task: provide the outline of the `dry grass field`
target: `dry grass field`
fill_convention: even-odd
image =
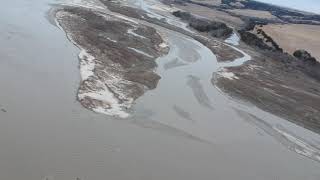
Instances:
[[[192,0],[195,2],[199,2],[204,4],[215,5],[220,5],[221,4],[221,0]]]
[[[278,43],[280,47],[284,49],[286,52],[291,53],[298,49],[304,49],[308,51],[319,61],[320,61],[320,26],[314,25],[307,25],[293,24],[283,25],[277,24],[279,25],[267,25],[262,27],[262,29]]]
[[[232,16],[227,13],[213,9],[206,7],[198,5],[192,4],[188,4],[188,3],[184,6],[180,5],[176,5],[174,6],[182,10],[187,11],[195,15],[203,17],[209,19],[224,22],[233,27],[238,27],[244,23],[240,18]]]
[[[266,11],[253,10],[247,9],[231,9],[233,10],[229,10],[229,12],[235,13],[235,14],[244,16],[253,17],[268,19],[277,19],[277,17],[273,16],[270,12]]]

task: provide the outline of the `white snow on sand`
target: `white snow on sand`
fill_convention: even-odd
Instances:
[[[163,20],[172,25],[183,29],[191,33],[195,33],[193,31],[188,28],[188,23],[183,22],[178,18],[175,17],[170,13],[177,10],[180,10],[176,8],[173,8],[164,4],[159,1],[155,0],[131,0],[129,3],[128,0],[121,1],[121,4],[125,6],[130,6],[132,7],[141,9],[146,12],[146,13],[148,17],[157,19],[162,21]]]
[[[78,95],[78,99],[81,101],[87,99],[87,98],[92,100],[97,103],[92,103],[88,108],[95,112],[100,113],[106,114],[112,116],[116,116],[121,118],[125,118],[129,116],[129,115],[124,109],[131,106],[133,101],[132,99],[125,100],[126,96],[122,94],[120,90],[116,88],[117,87],[113,84],[117,84],[119,80],[115,81],[116,77],[114,77],[110,80],[103,80],[103,82],[97,79],[94,71],[95,67],[99,64],[99,60],[95,59],[95,57],[88,52],[75,42],[72,38],[71,34],[66,32],[68,39],[80,49],[79,57],[80,63],[80,69],[81,81],[82,79],[81,86],[85,81],[90,83],[90,88],[84,88],[84,90],[79,90]],[[62,30],[64,30],[60,25],[57,19],[61,18],[66,14],[62,12],[56,13],[56,22],[58,27]],[[112,92],[111,92],[108,87],[113,87]],[[119,98],[124,99],[120,104]],[[118,99],[114,94],[113,92],[117,93]],[[109,39],[113,42],[114,40]]]
[[[86,50],[82,49],[79,54],[80,62],[80,69],[81,77],[83,81],[88,79],[89,77],[94,75],[95,62],[94,63],[95,58],[93,56],[86,52]]]
[[[129,22],[131,22],[135,24],[140,24],[138,22],[123,15],[114,13],[115,14],[111,14],[114,16],[121,19],[125,20]]]
[[[225,69],[222,69],[222,70],[218,72],[218,74],[221,78],[222,77],[226,78],[230,80],[234,80],[239,79],[233,72],[229,72]]]
[[[127,103],[120,103],[120,100],[116,97],[114,93],[116,93],[121,98],[126,99],[125,95],[122,95],[120,89],[113,85],[119,83],[118,77],[108,76],[113,78],[106,79],[102,81],[96,78],[94,71],[96,65],[94,57],[82,49],[79,54],[80,62],[80,69],[81,77],[82,81],[85,81],[92,77],[94,78],[90,79],[92,86],[91,88],[87,88],[83,91],[79,91],[78,96],[80,101],[86,98],[100,102],[98,103],[93,103],[91,108],[94,112],[101,113],[113,116],[117,116],[121,118],[125,118],[130,115],[123,110],[128,107],[133,103],[128,103],[129,102],[134,101],[130,99],[126,101]],[[112,88],[112,92],[108,89],[111,87]]]
[[[159,45],[160,48],[166,48],[170,46],[166,43],[164,42],[160,44]]]
[[[145,39],[147,38],[145,37],[140,35],[134,32],[136,29],[137,31],[137,27],[136,27],[132,29],[128,29],[127,33],[140,38]]]
[[[96,101],[100,102],[98,106],[93,107],[92,109],[94,112],[106,114],[106,115],[117,116],[121,118],[126,118],[130,115],[124,111],[123,110],[123,106],[119,102],[119,101],[109,89],[105,84],[100,81],[95,81],[95,86],[99,86],[99,90],[95,90],[91,92],[82,92],[84,93],[79,92],[78,97],[80,101],[86,98],[89,98],[93,100],[98,100]]]
[[[66,33],[70,41],[74,43],[80,50],[79,57],[80,63],[81,85],[78,92],[78,99],[85,107],[95,112],[122,118],[126,118],[130,115],[125,110],[131,107],[134,101],[131,95],[135,93],[127,89],[128,85],[132,85],[134,83],[124,79],[115,64],[105,68],[98,58],[97,60],[90,51],[84,49],[72,39],[72,35],[67,33]],[[65,5],[75,6],[94,9],[98,11],[97,13],[106,18],[106,20],[123,20],[131,23],[131,25],[135,28],[128,30],[128,33],[139,38],[146,38],[134,32],[137,28],[138,22],[128,17],[116,13],[111,15],[104,14],[101,10],[106,7],[101,6],[94,0],[90,0],[86,1],[82,0],[74,0],[68,1],[64,0]],[[154,58],[153,56],[135,48],[127,47],[137,53],[141,54],[150,58]],[[55,15],[58,20],[68,13],[60,12]],[[168,46],[165,42],[159,45],[159,47],[164,48]],[[57,25],[60,29],[64,30],[59,24],[57,19]],[[113,42],[118,42],[110,38],[106,38]]]
[[[107,38],[108,40],[112,42],[117,43],[117,41],[112,39],[108,37]]]
[[[236,34],[238,33],[233,33],[229,38],[225,40],[225,42],[230,44],[233,45],[238,46],[240,41],[240,37]]]
[[[127,48],[130,49],[138,53],[148,57],[150,58],[154,58],[154,57],[140,50],[130,47]]]

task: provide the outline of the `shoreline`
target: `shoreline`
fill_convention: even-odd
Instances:
[[[81,45],[79,43],[83,44],[82,40],[79,41],[79,37],[86,38],[94,38],[94,36],[90,37],[83,36],[83,34],[74,34],[71,26],[78,26],[76,25],[70,25],[65,23],[63,28],[69,38],[80,50],[79,58],[80,62],[80,70],[82,79],[80,87],[79,87],[77,99],[83,106],[93,111],[109,115],[114,115],[123,118],[129,117],[129,114],[125,110],[131,107],[135,99],[142,95],[148,89],[154,89],[159,78],[153,75],[152,69],[155,65],[148,63],[146,65],[146,69],[151,68],[150,70],[139,70],[139,66],[135,67],[129,64],[118,64],[115,62],[108,61],[105,62],[100,60],[104,55],[100,54],[93,55],[88,52],[88,48]],[[122,23],[128,23],[129,26],[134,26],[134,31],[142,31],[148,32],[149,30],[137,23],[132,24],[130,21],[124,21],[112,15],[104,14],[106,22],[111,18],[111,23],[118,21]],[[76,9],[65,7],[56,12],[57,21],[64,22],[67,17],[73,17],[69,15],[64,11],[68,12],[68,8],[73,12],[88,11],[84,9]],[[158,44],[149,46],[150,47],[154,46],[160,50],[150,48],[146,50],[158,57],[166,47],[163,44],[162,40],[157,40],[158,37],[153,35],[153,39],[160,42]],[[126,50],[121,47],[123,52],[130,51],[138,57],[143,57],[148,61],[155,59],[154,57],[134,48],[130,47]],[[148,43],[142,36],[138,36],[133,33],[128,33],[128,35],[123,35],[115,33],[113,37],[117,39],[121,36],[125,38],[129,36],[135,40],[140,39],[137,43],[143,42]],[[136,79],[129,78],[126,74],[132,71],[142,74],[135,75]],[[105,74],[105,69],[100,69],[104,67],[115,72],[112,76],[110,73]],[[113,43],[117,43],[118,42],[109,38],[104,39],[110,42],[111,47]],[[97,51],[93,48],[100,48],[97,46],[91,44],[90,51]],[[123,68],[123,70],[119,71],[112,68]],[[73,38],[77,38],[77,43]],[[130,32],[129,28],[126,32]],[[63,14],[58,14],[63,11]],[[121,84],[122,87],[117,87]],[[124,90],[126,85],[127,90]],[[88,28],[92,28],[89,25]]]
[[[110,96],[103,92],[98,89],[101,89],[109,89],[108,91],[110,92],[110,85],[100,82],[97,90],[86,92],[85,89],[83,94],[80,86],[79,91],[78,99],[84,107],[100,113],[117,116],[121,118],[128,118],[129,114],[124,111],[120,111],[123,109],[129,110],[136,99],[144,94],[144,92],[140,92],[137,96],[133,95],[134,98],[123,101],[122,102],[123,98],[127,98],[125,95],[118,96],[112,102],[112,93]],[[195,42],[200,43],[212,53],[215,52],[216,46],[212,46],[207,44],[208,43],[212,43],[212,41],[228,47],[242,54],[244,56],[233,60],[224,62],[225,61],[218,60],[217,67],[217,73],[212,69],[206,70],[209,72],[214,72],[211,78],[213,85],[217,84],[220,86],[219,91],[225,91],[225,85],[222,89],[220,83],[224,80],[229,80],[229,83],[233,82],[237,83],[240,79],[239,75],[230,69],[237,68],[241,68],[250,63],[251,62],[247,62],[252,59],[251,56],[238,48],[227,43],[220,42],[216,39],[212,39],[202,36],[203,35],[198,36],[196,32],[189,38],[198,37],[204,39],[208,42],[205,43],[197,41]],[[189,77],[188,84],[191,88],[194,96],[197,100],[199,104],[210,109],[214,109],[211,104],[211,97],[216,95],[207,95],[208,91],[205,84],[201,84],[199,81],[200,80],[197,76],[189,75],[186,77]],[[145,40],[145,38],[141,35],[134,32],[140,28],[135,27],[140,23],[131,20],[127,21],[135,24],[133,28],[128,28],[125,32],[131,36]],[[154,58],[150,55],[149,54],[139,50],[137,50],[132,46],[128,45],[128,49],[135,53],[148,58]],[[181,64],[181,68],[191,63],[197,63],[193,60],[189,61],[185,61]],[[96,86],[89,81],[89,84],[85,85],[91,89],[91,88]],[[107,40],[113,43],[118,43],[117,40],[113,40],[108,37]],[[177,106],[173,106],[181,112],[187,112]],[[112,88],[121,81],[114,81],[115,84],[111,86]],[[134,82],[139,82],[139,79],[130,79]],[[157,44],[158,48],[162,46],[163,42]],[[252,69],[254,69],[259,66],[252,66]],[[155,89],[156,85],[149,88]],[[160,75],[156,83],[161,79]],[[103,17],[107,17],[106,13]],[[104,99],[109,96],[111,98]],[[308,157],[311,158],[318,158],[316,157]],[[123,19],[129,18],[128,16]],[[134,75],[138,78],[141,77]],[[113,8],[117,8],[114,5]],[[151,23],[149,19],[148,23]],[[156,65],[151,67],[157,67]],[[91,76],[95,79],[95,76]],[[95,59],[93,57],[90,59]],[[83,63],[86,65],[88,63]],[[116,66],[119,68],[121,66]],[[243,45],[240,46],[243,48]],[[172,67],[175,68],[175,65]],[[91,57],[87,57],[86,59]],[[104,74],[108,76],[110,75]],[[86,83],[86,79],[84,82]],[[156,60],[157,58],[153,59]]]

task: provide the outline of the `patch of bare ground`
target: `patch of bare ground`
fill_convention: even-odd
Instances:
[[[65,7],[56,11],[56,16],[57,20],[66,33],[71,41],[81,49],[80,58],[80,69],[82,76],[82,80],[78,92],[78,99],[83,106],[91,110],[98,112],[121,117],[125,117],[129,114],[125,113],[125,109],[130,108],[134,100],[143,95],[146,90],[154,89],[161,77],[153,72],[157,65],[154,60],[166,52],[166,48],[162,48],[163,40],[154,28],[145,26],[133,21],[128,21],[124,19],[110,15],[101,13],[83,8],[69,7]]]
[[[278,55],[274,54],[270,57],[258,53],[254,53],[253,60],[249,61],[245,65],[238,67],[231,67],[223,69],[214,75],[212,82],[224,92],[228,93],[231,97],[238,98],[249,102],[264,110],[284,118],[294,123],[320,134],[320,80],[311,77],[303,71],[296,62],[284,61],[286,55],[279,53]]]
[[[194,4],[187,3],[184,5],[174,4],[174,8],[175,7],[184,11],[190,12],[191,13],[197,16],[204,17],[204,18],[216,21],[220,21],[225,23],[230,26],[235,27],[239,27],[245,23],[240,19],[240,18],[232,16],[229,14],[225,12],[221,11],[211,8]]]
[[[128,6],[126,6],[120,3],[121,2],[106,0],[99,0],[106,6],[107,6],[110,11],[119,13],[120,14],[130,17],[138,19],[144,19],[145,17],[145,16],[142,10],[138,9]]]
[[[320,60],[320,26],[316,25],[293,24],[269,24],[271,25],[266,25],[262,27],[263,31],[264,31],[285,51],[291,54],[295,51],[299,49],[304,49],[311,53],[311,55],[315,57],[319,62]]]
[[[203,4],[208,5],[212,5],[217,6],[221,5],[221,0],[191,0],[194,2]]]
[[[273,15],[268,11],[253,10],[249,9],[230,9],[232,10],[228,10],[228,12],[234,13],[234,14],[242,16],[251,17],[259,18],[264,19],[277,19],[277,17]]]
[[[233,61],[236,59],[243,57],[243,54],[240,52],[221,42],[220,41],[210,40],[204,45],[207,47],[215,54],[218,62],[222,62]]]

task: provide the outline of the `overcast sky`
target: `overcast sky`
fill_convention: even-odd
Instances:
[[[310,12],[314,12],[320,14],[320,0],[256,0],[258,1],[270,3],[282,6],[293,8]]]

